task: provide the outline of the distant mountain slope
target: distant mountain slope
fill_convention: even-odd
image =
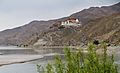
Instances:
[[[98,39],[105,40],[111,43],[120,44],[120,13],[116,14],[114,14],[106,17],[100,18],[94,21],[89,23],[82,28],[82,30],[81,34],[83,34],[88,38],[90,39],[88,40],[94,39]]]
[[[58,30],[50,32],[49,32],[42,37],[41,39],[42,39],[46,38],[50,40],[47,40],[48,44],[46,45],[50,44],[55,45],[84,45],[91,41],[96,40],[101,40],[106,41],[112,44],[116,44],[116,45],[120,44],[120,13],[116,14],[114,14],[109,16],[100,18],[90,22],[90,23],[87,24],[83,26],[78,29],[72,28],[73,27],[65,28]],[[52,38],[52,41],[49,39]]]
[[[109,15],[116,13],[119,13],[120,11],[120,3],[110,6],[96,7],[90,7],[89,9],[85,9],[77,13],[71,15],[70,17],[80,18],[78,19],[80,20],[84,23],[86,23],[97,18],[98,18]]]
[[[118,13],[120,12],[120,1],[119,3],[109,6],[95,7],[90,7],[89,9],[85,9],[79,12],[73,14],[69,16],[69,17],[76,18],[77,18],[84,24],[88,23],[88,22],[97,18],[103,17],[106,16],[113,14]],[[61,20],[64,20],[68,18],[68,17],[64,17],[66,18],[62,18]]]
[[[82,24],[87,24],[88,26],[90,26],[90,24],[89,23],[95,20],[102,17],[104,18],[105,16],[108,16],[114,14],[120,13],[120,2],[114,5],[111,6],[104,6],[99,8],[99,7],[92,7],[88,9],[85,9],[79,12],[73,14],[67,17],[61,18],[60,19],[50,20],[49,21],[33,21],[28,24],[26,24],[27,25],[21,26],[22,27],[14,28],[14,29],[10,29],[0,32],[0,43],[1,45],[32,45],[40,39],[46,36],[48,37],[48,35],[45,35],[45,34],[51,34],[51,31],[52,33],[56,33],[57,30],[57,33],[59,34],[58,36],[54,36],[55,34],[54,35],[49,35],[49,37],[54,36],[53,39],[56,40],[56,41],[50,41],[50,39],[47,39],[47,38],[45,40],[50,41],[50,42],[55,43],[56,42],[56,45],[59,44],[59,42],[61,42],[61,41],[65,41],[65,43],[62,43],[63,46],[66,42],[68,42],[67,38],[71,38],[71,35],[76,34],[76,33],[81,33],[76,31],[78,31],[76,28],[68,28],[64,30],[64,29],[62,31],[58,30],[57,26],[56,29],[54,28],[56,25],[60,25],[60,22],[63,21],[71,17],[71,18],[78,18],[82,22]],[[79,35],[83,34],[83,33],[79,34],[79,35],[74,35],[74,37],[76,37],[76,39],[78,38],[80,40],[78,37],[79,37]],[[81,39],[84,39],[84,40],[81,41],[85,41],[85,39],[84,38],[88,39],[88,38],[85,38],[88,37],[87,35],[86,37],[81,37]],[[86,25],[83,25],[83,28],[82,29],[84,30],[84,28],[87,28],[87,26]],[[98,23],[96,22],[96,25],[95,25],[97,27],[97,25],[99,26],[100,23]],[[70,42],[73,43],[73,42],[70,41],[73,41],[73,40],[69,41],[69,44]],[[54,39],[54,38],[59,37],[58,39]],[[88,28],[92,28],[92,27],[88,27]],[[88,33],[85,33],[85,34],[88,34]],[[62,36],[59,36],[59,35],[62,35]],[[91,24],[91,26],[93,25]],[[69,32],[71,33],[69,34]],[[53,27],[53,28],[50,28]],[[97,32],[96,30],[94,32],[96,31]],[[66,34],[66,35],[63,34]],[[78,36],[78,37],[75,36]],[[78,43],[79,43],[79,40]],[[68,31],[68,30],[70,30]],[[46,32],[48,32],[46,33]],[[62,34],[62,33],[64,33]],[[102,35],[104,35],[102,34]],[[62,39],[64,39],[62,40]],[[56,41],[58,41],[56,42]],[[99,21],[99,20],[98,20]],[[102,23],[101,23],[102,24]],[[55,26],[54,26],[55,25]],[[86,26],[86,27],[85,26]],[[108,26],[109,27],[109,26]],[[81,28],[80,28],[81,29]],[[115,28],[114,28],[115,29]],[[92,31],[92,30],[91,30]],[[109,30],[108,30],[109,31]],[[90,31],[89,31],[90,32]],[[100,32],[100,31],[99,31]],[[50,32],[50,33],[49,32]],[[72,34],[71,34],[72,33]],[[67,36],[66,36],[67,35]],[[66,38],[66,39],[65,38]],[[61,40],[60,40],[61,39]],[[58,42],[58,43],[57,43]]]
[[[0,32],[0,44],[7,45],[19,45],[26,44],[24,45],[33,44],[35,41],[36,43],[36,41],[41,33],[44,31],[48,30],[50,26],[55,22],[53,21],[34,21],[30,22],[30,23],[20,27],[12,29],[10,29]]]

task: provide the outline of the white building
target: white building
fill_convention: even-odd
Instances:
[[[61,22],[61,25],[66,26],[80,26],[81,25],[79,20],[75,18],[69,18],[68,20]]]

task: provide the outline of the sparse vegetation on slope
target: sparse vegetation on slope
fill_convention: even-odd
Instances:
[[[102,18],[95,20],[93,22],[86,24],[88,25],[83,26],[83,28],[81,28],[82,32],[82,33],[79,34],[84,34],[88,39],[89,41],[92,40],[96,39],[101,40],[107,41],[108,42],[112,44],[117,44],[117,46],[120,42],[120,35],[119,37],[120,33],[120,12],[119,14],[115,14]]]

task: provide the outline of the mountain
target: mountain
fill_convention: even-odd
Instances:
[[[83,23],[81,24],[85,24],[92,20],[106,16],[113,14],[118,13],[120,12],[120,1],[119,3],[109,6],[95,7],[91,7],[87,9],[85,9],[76,13],[73,14],[68,17],[63,18],[59,19],[57,19],[61,21],[62,19],[62,21],[68,19],[69,17],[73,18],[77,18]]]
[[[97,40],[100,41],[98,40],[103,41],[105,41],[111,44],[118,45],[120,45],[120,13],[116,13],[118,14],[113,14],[105,17],[99,18],[95,20],[88,23],[88,24],[81,26],[83,27],[76,28],[72,27],[59,29],[60,30],[46,32],[46,35],[45,33],[43,37],[42,35],[42,38],[39,39],[43,41],[38,41],[37,44],[40,45],[40,43],[45,42],[46,42],[45,45],[85,45],[91,41]]]
[[[115,33],[119,33],[119,31],[115,30],[113,34],[113,30],[117,28],[119,30],[116,26],[116,28],[111,28],[109,25],[110,24],[111,24],[112,27],[112,22],[116,23],[117,20],[113,21],[112,18],[112,17],[116,17],[113,15],[115,14],[119,15],[120,11],[120,2],[111,6],[95,7],[91,7],[87,9],[85,9],[79,12],[73,14],[67,17],[62,18],[53,20],[45,21],[33,21],[23,26],[12,29],[10,29],[0,32],[0,44],[3,45],[16,45],[20,46],[23,45],[25,46],[38,44],[43,43],[45,43],[45,45],[62,45],[71,44],[75,45],[83,43],[85,43],[90,40],[91,40],[92,37],[96,38],[100,38],[99,39],[105,36],[111,32],[112,34],[113,35],[110,35],[109,39],[115,36]],[[77,28],[73,27],[65,28],[61,29],[59,28],[61,21],[64,21],[68,19],[69,18],[78,18],[80,22],[81,20],[82,26]],[[104,26],[108,26],[109,29],[111,29],[111,30],[107,30]],[[100,29],[106,29],[104,33],[102,30],[101,30]],[[99,32],[101,34],[98,35],[94,35]],[[98,31],[98,27],[102,26],[103,27],[99,28],[99,31]],[[115,41],[111,39],[111,41],[117,42]],[[89,32],[85,30],[88,29],[89,31]],[[93,28],[97,30],[92,30]],[[107,20],[105,19],[110,19],[111,20]],[[109,24],[107,23],[108,22],[109,22]],[[119,17],[118,18],[119,20]],[[89,35],[91,36],[88,36]]]
[[[97,7],[90,7],[89,9],[85,9],[81,11],[71,15],[70,17],[74,17],[79,19],[80,20],[84,23],[87,23],[92,20],[102,17],[107,16],[112,14],[119,13],[120,11],[120,2],[116,4],[111,6],[107,6]]]
[[[102,40],[110,43],[111,44],[116,44],[116,45],[120,44],[120,13],[116,14],[115,14],[108,16],[97,19],[87,24],[80,29],[82,30],[77,33],[80,33],[75,35],[82,35],[80,36],[79,37],[80,41],[81,41],[84,39],[80,37],[86,37],[84,38],[88,41],[87,42],[94,40]]]
[[[33,21],[23,26],[12,29],[10,29],[0,32],[0,44],[3,45],[19,45],[26,44],[24,45],[32,44],[37,41],[37,39],[42,32],[48,30],[46,29],[50,29],[48,28],[55,22],[53,21]]]

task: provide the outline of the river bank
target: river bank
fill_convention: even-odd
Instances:
[[[20,49],[16,48],[16,49],[5,47],[9,49],[0,49],[0,52],[4,54],[2,55],[0,55],[0,73],[27,73],[25,72],[33,73],[37,73],[36,66],[37,64],[44,65],[48,63],[49,61],[51,64],[51,59],[53,63],[54,60],[54,56],[57,54],[59,54],[63,56],[64,55],[63,50],[64,49],[53,48],[55,49],[41,49],[41,48],[32,50],[27,48],[27,51],[26,48],[21,49],[19,48]],[[119,65],[120,65],[120,46],[111,46],[113,47],[108,47],[108,54],[114,54],[115,56],[115,63]],[[85,52],[87,53],[86,49],[85,47]],[[24,71],[20,71],[23,69],[24,69]],[[73,49],[73,51],[75,50],[77,49]],[[98,52],[100,52],[99,50]],[[16,68],[17,67],[19,68]]]
[[[39,55],[0,55],[0,66],[13,64],[18,63],[22,63],[36,60],[44,57],[45,56]]]
[[[0,53],[1,53],[5,53],[3,55],[1,54],[0,57],[0,66],[13,64],[17,63],[21,63],[28,62],[36,60],[43,58],[47,56],[53,56],[57,54],[61,54],[62,56],[63,52],[63,49],[56,49],[58,48],[50,49],[44,49],[46,48],[42,49],[36,49],[32,50],[34,49],[23,48],[21,49],[17,47],[11,48],[5,47],[9,49],[3,49],[3,47],[1,48],[0,46]],[[108,47],[107,53],[110,55],[113,54],[115,55],[115,59],[116,61],[120,61],[120,55],[119,57],[120,53],[120,46],[115,46],[113,47]],[[86,48],[82,51],[85,53],[87,53],[87,49]],[[101,51],[101,49],[98,49],[97,52],[100,53]],[[73,49],[73,51],[75,50],[77,49]]]

